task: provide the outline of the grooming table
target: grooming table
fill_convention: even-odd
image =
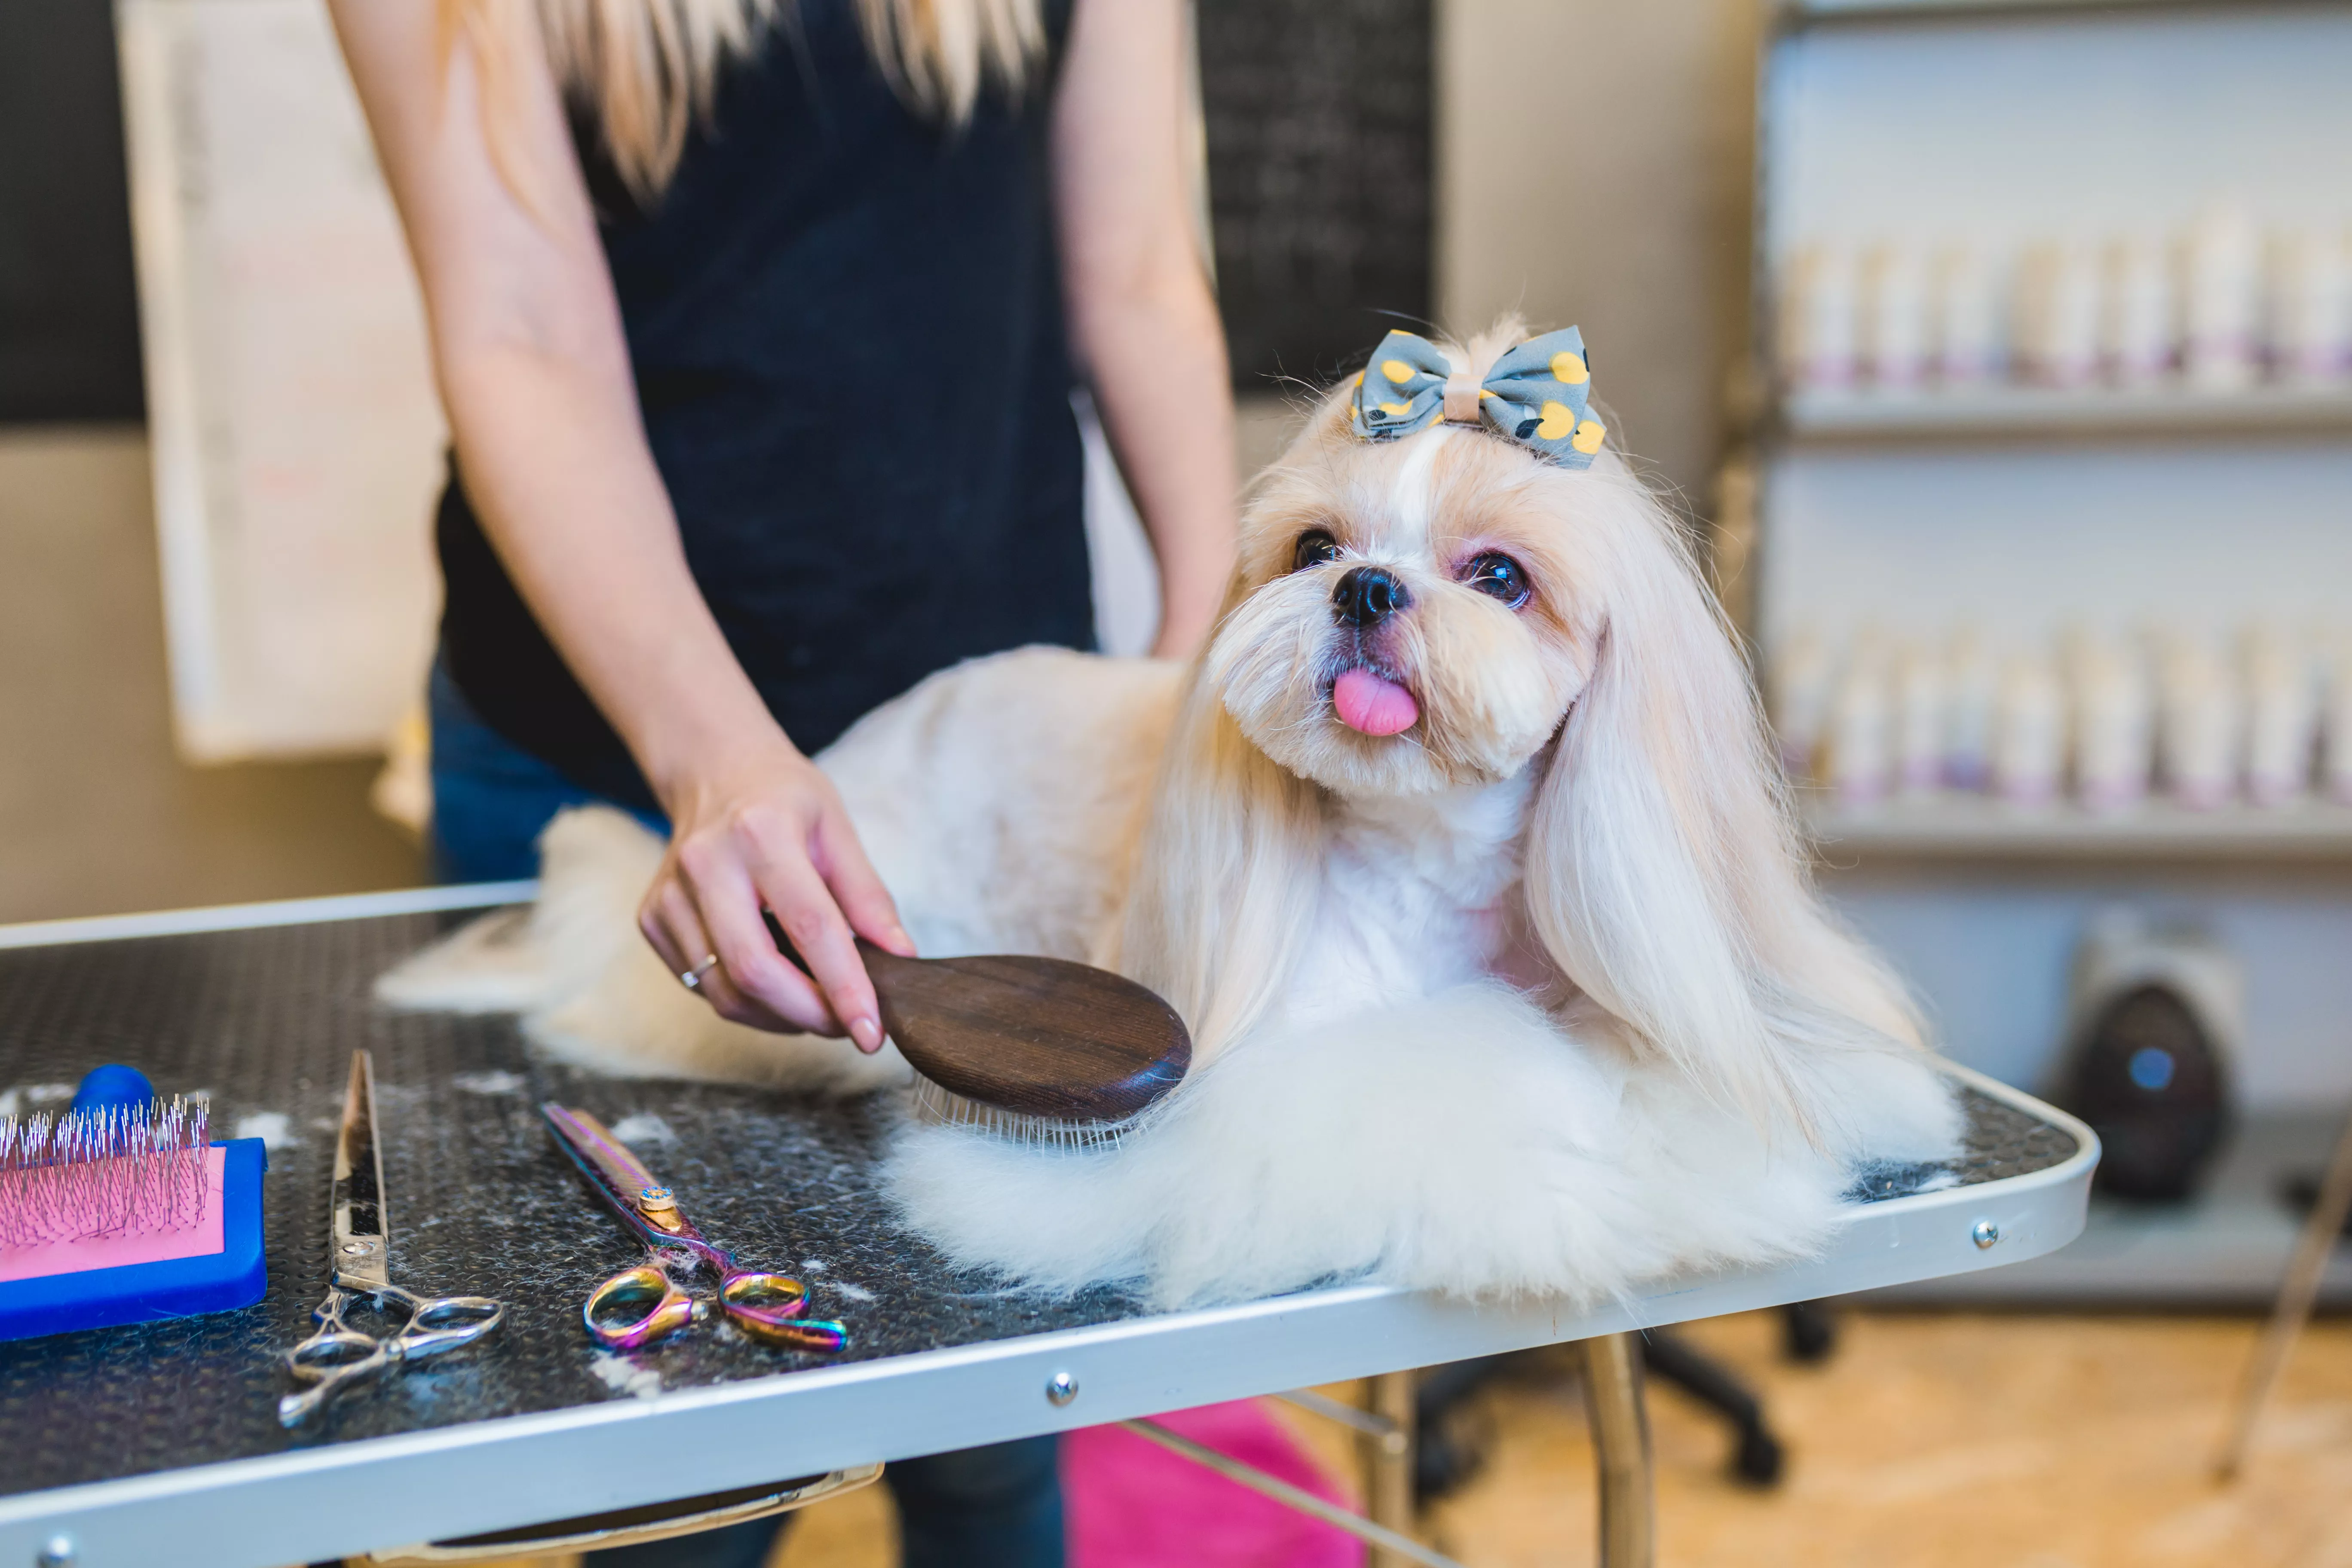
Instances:
[[[1693,1279],[1588,1311],[1539,1301],[1488,1306],[1346,1283],[1211,1311],[1154,1313],[1111,1289],[1051,1305],[1004,1294],[891,1228],[871,1180],[886,1111],[715,1086],[599,1079],[532,1059],[510,1019],[394,1014],[371,1002],[370,984],[386,966],[483,908],[528,897],[528,884],[509,884],[0,929],[0,1092],[34,1110],[102,1061],[136,1064],[165,1092],[207,1090],[217,1136],[281,1128],[266,1181],[268,1297],[242,1311],[0,1345],[0,1568],[259,1568],[378,1552],[695,1498],[703,1505],[856,1484],[889,1460],[1558,1342],[1595,1340],[1599,1373],[1629,1358],[1622,1331],[1999,1265],[2054,1250],[2079,1232],[2097,1144],[2082,1124],[2009,1089],[1969,1076],[1969,1153],[1954,1172],[1885,1172],[1826,1257],[1796,1266]],[[594,1283],[641,1255],[560,1153],[536,1107],[553,1097],[618,1126],[712,1236],[747,1260],[807,1279],[814,1314],[845,1321],[852,1346],[831,1358],[770,1350],[709,1323],[633,1360],[598,1351],[581,1330],[580,1302]],[[280,1352],[303,1336],[326,1281],[327,1175],[351,1050],[373,1051],[397,1283],[422,1292],[482,1292],[509,1303],[504,1324],[478,1345],[383,1375],[290,1432],[277,1423]],[[1638,1403],[1610,1406],[1633,1422],[1603,1441],[1603,1460],[1638,1458]],[[1645,1555],[1621,1510],[1615,1562]]]

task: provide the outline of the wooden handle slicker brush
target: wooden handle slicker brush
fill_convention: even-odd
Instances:
[[[1115,1142],[1125,1125],[1181,1081],[1191,1060],[1190,1033],[1174,1009],[1150,989],[1117,974],[1075,962],[1024,954],[927,959],[901,957],[859,938],[856,946],[877,994],[884,1029],[917,1073],[914,1110],[925,1121],[971,1127],[1016,1142],[1062,1149],[1093,1148]],[[807,967],[771,918],[769,926],[782,953],[805,972]]]

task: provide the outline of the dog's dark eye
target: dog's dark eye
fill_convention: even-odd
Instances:
[[[1468,585],[1496,599],[1515,610],[1526,602],[1531,592],[1523,568],[1513,559],[1498,552],[1486,552],[1475,557],[1465,567],[1463,581]]]
[[[1307,531],[1299,536],[1295,545],[1293,571],[1300,570],[1331,561],[1339,555],[1339,547],[1331,534],[1319,529]]]

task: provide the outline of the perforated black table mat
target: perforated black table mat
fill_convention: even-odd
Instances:
[[[265,1182],[269,1295],[254,1308],[199,1318],[0,1343],[0,1495],[23,1492],[779,1373],[835,1361],[759,1346],[724,1325],[705,1325],[631,1360],[597,1351],[579,1326],[579,1302],[593,1283],[642,1254],[593,1202],[537,1115],[544,1098],[586,1107],[617,1128],[681,1194],[702,1228],[745,1260],[806,1279],[815,1312],[849,1324],[849,1360],[880,1357],[1100,1323],[1140,1310],[1109,1289],[1055,1304],[1005,1294],[891,1227],[870,1177],[887,1111],[875,1100],[841,1104],[712,1086],[600,1079],[532,1059],[510,1020],[394,1014],[371,1002],[371,981],[392,963],[476,911],[388,917],[0,951],[0,1093],[24,1110],[60,1103],[82,1071],[108,1061],[140,1067],[163,1093],[207,1091],[217,1137],[283,1125]],[[373,1051],[392,1226],[394,1282],[421,1292],[482,1293],[508,1302],[507,1321],[479,1345],[397,1371],[290,1432],[278,1426],[278,1352],[304,1335],[326,1278],[325,1191],[351,1050]],[[2050,1167],[2075,1152],[2063,1131],[1971,1091],[1969,1154],[1955,1175],[1972,1184]],[[1922,1172],[1871,1184],[1874,1198],[1916,1189]]]

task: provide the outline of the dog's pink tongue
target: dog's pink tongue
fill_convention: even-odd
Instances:
[[[1339,676],[1333,689],[1334,705],[1341,721],[1351,728],[1371,736],[1389,736],[1402,731],[1416,722],[1419,711],[1414,698],[1404,688],[1359,667]]]

